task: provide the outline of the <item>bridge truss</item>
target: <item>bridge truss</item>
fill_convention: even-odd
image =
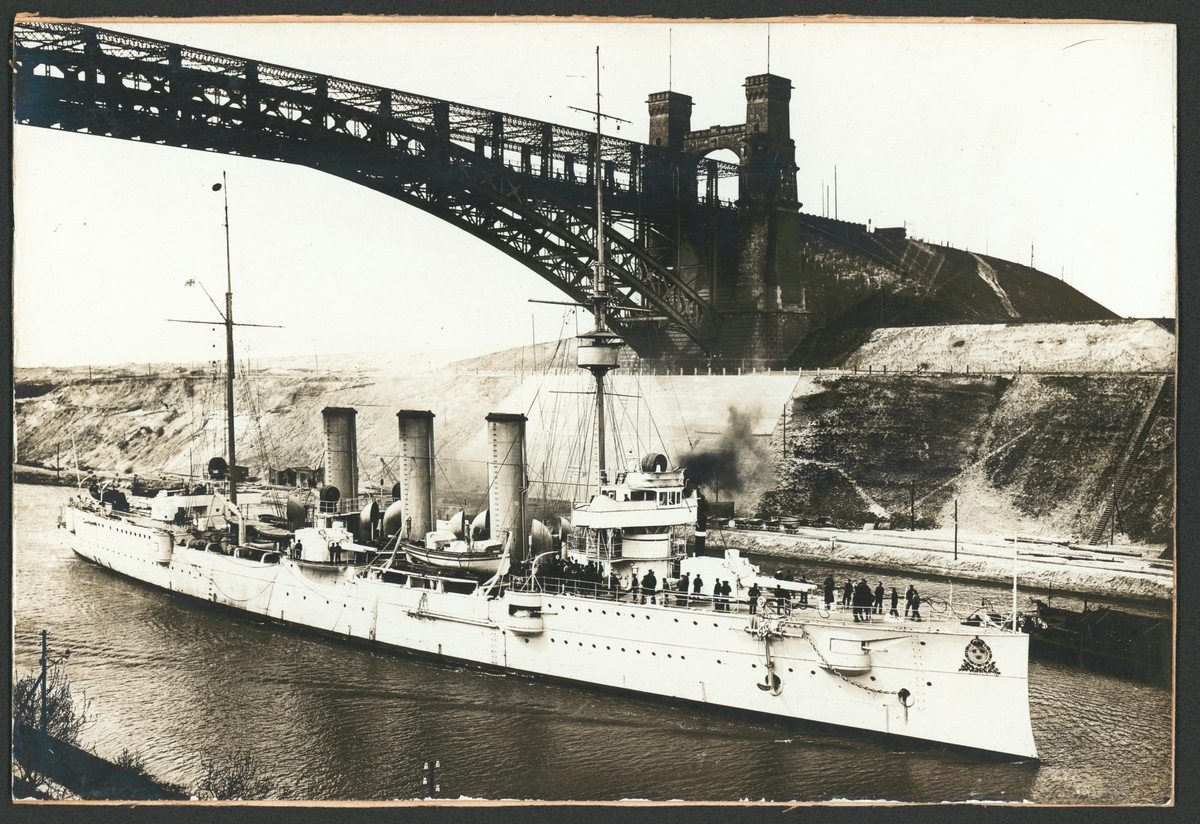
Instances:
[[[678,246],[683,219],[695,225],[731,219],[733,207],[716,199],[716,179],[737,176],[738,166],[605,136],[597,153],[594,133],[503,113],[78,24],[20,20],[14,30],[14,112],[19,124],[293,163],[330,173],[396,198],[442,218],[515,258],[560,288],[575,302],[587,302],[596,259],[595,175],[600,172],[605,190],[607,283],[614,298],[614,326],[642,355],[653,355],[668,336],[698,354],[711,354],[722,322],[711,301],[680,277]],[[708,174],[707,198],[696,198],[698,171]]]

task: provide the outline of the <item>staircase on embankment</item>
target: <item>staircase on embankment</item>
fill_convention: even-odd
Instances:
[[[1145,412],[1131,444],[1125,455],[1120,471],[1114,483],[1112,492],[1088,541],[1088,545],[1097,545],[1115,512],[1121,492],[1133,466],[1145,443],[1159,410],[1173,388],[1173,377],[1166,376],[1161,379],[1158,391]]]

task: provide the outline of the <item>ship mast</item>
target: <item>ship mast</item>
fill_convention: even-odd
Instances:
[[[593,170],[596,186],[596,256],[590,301],[592,305],[595,327],[592,331],[579,336],[581,340],[577,352],[578,367],[587,369],[594,375],[596,386],[597,448],[598,486],[607,483],[605,424],[605,376],[610,370],[618,367],[619,337],[608,328],[607,320],[609,299],[606,289],[606,276],[603,200],[603,163],[601,150],[602,134],[602,114],[600,108],[600,69],[599,46],[596,50],[597,79],[596,98],[596,128]]]
[[[227,291],[225,295],[225,316],[227,360],[226,377],[226,408],[228,433],[228,488],[230,502],[236,506],[237,502],[236,473],[236,454],[234,396],[234,375],[235,363],[233,333],[234,322],[233,315],[228,209],[226,174],[222,170],[222,188],[224,203],[227,274]]]

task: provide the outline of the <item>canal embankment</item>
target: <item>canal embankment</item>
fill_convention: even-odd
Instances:
[[[951,529],[913,531],[885,530],[856,531],[802,527],[795,534],[761,530],[709,529],[709,547],[738,548],[741,552],[860,568],[898,571],[956,579],[1004,584],[1013,581],[1014,565],[1020,589],[1145,602],[1170,602],[1174,596],[1174,570],[1172,561],[1161,559],[1162,546],[1114,545],[1084,546],[1037,536],[1007,536],[960,534],[956,542]]]

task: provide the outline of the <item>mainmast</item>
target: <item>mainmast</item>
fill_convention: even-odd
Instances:
[[[226,379],[226,404],[228,447],[228,487],[230,503],[237,505],[236,472],[236,454],[234,392],[234,375],[235,363],[233,334],[234,320],[233,315],[227,187],[225,172],[222,171],[222,187],[224,202],[227,272],[227,291],[225,295],[225,317],[227,358]]]
[[[619,337],[607,327],[608,299],[606,288],[605,241],[604,236],[602,134],[600,103],[600,70],[599,49],[597,45],[596,52],[597,78],[596,103],[596,130],[593,169],[596,186],[596,218],[597,224],[596,245],[597,253],[590,299],[593,310],[595,329],[579,336],[581,340],[577,352],[578,366],[589,370],[595,378],[596,390],[598,486],[607,483],[605,429],[605,376],[610,370],[618,367]]]

